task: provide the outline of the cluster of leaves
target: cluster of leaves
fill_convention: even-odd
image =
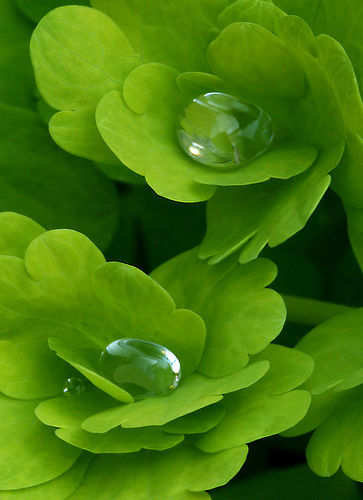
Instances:
[[[314,431],[307,448],[307,463],[319,476],[332,476],[340,467],[354,481],[363,481],[363,434],[360,424],[363,414],[362,308],[345,313],[333,306],[328,322],[309,318],[309,305],[287,301],[289,318],[299,306],[298,317],[318,325],[292,348],[274,343],[285,323],[286,309],[281,295],[267,287],[276,278],[277,268],[269,259],[259,257],[265,246],[276,247],[303,228],[330,185],[345,204],[350,241],[357,259],[363,269],[363,177],[362,34],[363,6],[359,0],[202,0],[0,0],[0,68],[5,76],[0,83],[0,389],[0,497],[6,499],[162,499],[185,500],[210,498],[206,491],[223,485],[235,476],[245,461],[250,442],[281,433],[288,437]],[[271,115],[276,139],[269,150],[246,165],[227,171],[196,163],[181,150],[176,135],[177,120],[193,98],[211,91],[227,93],[260,106]],[[182,384],[170,395],[135,401],[130,393],[99,374],[98,357],[109,343],[124,336],[147,340],[170,348],[182,363]],[[101,251],[112,257],[123,255],[141,264],[162,263],[148,276],[132,265],[106,261]],[[66,378],[82,377],[86,392],[66,397],[62,392]],[[267,496],[258,477],[246,482],[238,494]],[[295,245],[292,253],[270,253],[285,266],[303,252]],[[337,477],[337,489],[355,498],[356,490]],[[270,473],[265,486],[286,481],[284,473]],[[207,231],[200,210],[189,203],[207,201]],[[216,491],[215,498],[238,498],[233,489]],[[290,480],[307,477],[306,469],[292,470]],[[164,253],[160,239],[173,249]],[[181,230],[178,222],[186,222],[189,231]],[[137,248],[136,234],[146,248]],[[161,198],[146,192],[149,185]]]

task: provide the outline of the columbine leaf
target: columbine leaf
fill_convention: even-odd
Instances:
[[[0,339],[0,388],[3,394],[18,399],[34,399],[55,396],[61,393],[64,382],[69,375],[69,367],[57,358],[49,349],[47,345],[47,337],[56,334],[59,326],[42,323],[35,324],[30,320],[27,324],[8,335],[6,340]]]
[[[31,42],[31,54],[38,86],[45,100],[55,109],[78,110],[94,108],[105,93],[113,89],[120,88],[124,77],[138,62],[136,57],[126,38],[111,19],[97,10],[86,7],[73,5],[56,9],[47,14],[40,22],[33,34]]]
[[[102,253],[83,235],[74,231],[57,230],[44,233],[31,242],[26,252],[25,261],[16,257],[4,256],[0,258],[1,277],[0,282],[0,305],[6,308],[1,327],[8,341],[19,344],[12,349],[21,348],[30,339],[24,332],[32,325],[34,332],[41,331],[34,344],[39,351],[37,360],[51,360],[46,351],[46,338],[52,331],[60,340],[55,347],[58,353],[97,385],[101,384],[112,389],[113,393],[128,395],[122,389],[107,381],[97,373],[96,361],[84,357],[78,348],[97,350],[96,359],[109,343],[125,336],[140,338],[168,346],[177,355],[183,366],[183,377],[195,370],[203,352],[205,336],[205,327],[202,319],[192,311],[176,309],[171,297],[157,283],[132,266],[115,263],[104,264]],[[43,371],[46,377],[48,363],[38,365],[23,355],[18,357],[14,350],[12,375],[16,370],[20,392],[24,389],[21,379],[21,370],[27,362],[38,375]],[[19,332],[19,336],[12,339],[8,332]],[[5,350],[11,349],[6,342]],[[59,380],[55,378],[54,384],[58,384]]]
[[[19,214],[11,212],[2,212],[0,215],[0,255],[4,255],[15,256],[20,258],[24,258],[25,251],[32,240],[45,231],[43,228],[31,219]]]
[[[24,500],[25,497],[28,500],[38,500],[48,498],[52,498],[52,500],[63,500],[73,493],[78,487],[82,481],[85,474],[91,458],[90,454],[82,454],[72,467],[68,469],[65,473],[50,481],[30,488],[15,490],[1,491],[1,498],[5,500]]]
[[[346,204],[344,204],[347,215],[348,223],[348,232],[353,251],[360,267],[363,271],[363,215],[363,209],[356,208]]]
[[[36,23],[40,21],[42,17],[46,15],[49,11],[58,7],[68,5],[82,5],[89,6],[89,1],[87,0],[25,0],[15,0],[16,4],[23,14],[27,16],[30,20]]]
[[[248,355],[262,350],[281,330],[285,317],[285,307],[279,296],[271,289],[263,289],[276,277],[276,270],[272,262],[261,259],[247,265],[237,265],[234,258],[213,267],[197,259],[197,249],[179,255],[152,272],[152,276],[171,293],[178,306],[190,308],[200,314],[205,320],[208,332],[204,354],[198,370],[211,377],[226,375],[240,369],[248,363]]]
[[[301,420],[306,413],[310,404],[310,394],[306,391],[295,390],[288,393],[265,397],[260,398],[256,397],[244,397],[243,391],[234,397],[226,401],[227,414],[220,424],[200,438],[197,442],[197,446],[202,450],[208,453],[230,448],[281,432],[291,427]]]
[[[92,497],[102,500],[109,500],[110,496],[116,500],[121,500],[125,498],[132,500],[148,500],[152,498],[172,498],[176,500],[186,500],[209,499],[207,494],[197,492],[223,485],[236,474],[244,462],[247,454],[247,447],[241,447],[215,454],[205,454],[191,447],[183,446],[162,453],[154,452],[141,452],[137,454],[112,456],[108,455],[103,455],[94,459],[80,488],[71,496],[69,500],[85,500]]]
[[[94,109],[87,109],[79,111],[62,111],[53,115],[49,122],[49,127],[50,133],[54,141],[63,149],[68,152],[81,157],[87,158],[96,162],[106,163],[108,165],[120,165],[120,162],[106,145],[99,133],[96,125]]]
[[[223,405],[214,404],[214,405],[206,407],[187,415],[174,420],[164,425],[163,429],[168,432],[174,433],[195,434],[206,432],[217,425],[221,420],[225,414],[225,410]]]
[[[271,178],[283,179],[287,179],[303,172],[309,168],[314,162],[317,156],[317,150],[313,147],[308,145],[292,143],[288,142],[273,146],[265,153],[261,156],[245,165],[239,168],[223,172],[217,172],[212,169],[198,172],[194,176],[195,180],[203,184],[214,184],[220,186],[247,185],[265,181]]]
[[[258,95],[295,98],[303,95],[305,86],[303,73],[296,60],[280,40],[269,31],[261,26],[253,23],[241,23],[235,22],[226,27],[210,45],[208,51],[208,60],[215,73],[226,80],[241,88],[251,89]]]
[[[363,309],[358,309],[335,317],[317,326],[298,343],[297,348],[313,357],[315,364],[314,372],[307,382],[305,382],[304,387],[312,392],[317,394],[344,381],[347,377],[350,378],[352,374],[362,367],[363,361],[363,342],[361,332],[361,327],[363,315]]]
[[[117,157],[132,170],[141,175],[145,176],[147,182],[160,195],[179,201],[202,201],[211,197],[216,189],[211,186],[204,186],[194,182],[190,175],[194,168],[194,162],[185,155],[177,142],[176,133],[176,121],[184,106],[189,101],[179,91],[176,83],[177,71],[172,67],[154,63],[138,66],[127,78],[123,90],[123,97],[119,92],[113,91],[105,95],[97,107],[96,118],[98,128],[104,140]],[[148,155],[144,154],[147,149]]]
[[[163,0],[155,0],[151,2],[146,2],[142,0],[122,0],[116,3],[111,0],[92,0],[93,7],[104,12],[114,19],[129,39],[134,49],[140,56],[144,63],[153,62],[158,62],[171,65],[182,71],[203,71],[208,68],[206,57],[206,49],[215,31],[215,19],[219,13],[227,4],[227,0],[200,0],[196,1],[190,0],[185,0],[181,3],[174,0],[166,4]],[[192,23],[190,16],[192,12]]]
[[[272,2],[249,0],[238,0],[234,2],[221,13],[218,19],[218,26],[222,29],[235,22],[247,22],[260,25],[272,32],[274,32],[276,20],[286,15],[282,10],[275,6]]]
[[[363,434],[361,424],[363,416],[363,409],[362,390],[353,396],[351,402],[344,405],[335,410],[332,414],[314,433],[307,447],[307,457],[308,463],[314,472],[322,476],[332,476],[337,470],[341,464],[344,473],[356,481],[363,481],[363,474],[361,465],[363,461]]]
[[[1,430],[0,436],[2,453],[1,452],[0,489],[14,489],[30,487],[55,478],[59,476],[69,469],[79,456],[81,451],[61,441],[54,435],[53,431],[42,424],[34,415],[34,409],[38,401],[20,401],[1,396],[0,400]]]
[[[310,405],[311,397],[307,391],[299,390],[292,390],[303,382],[311,373],[313,366],[313,362],[311,358],[297,351],[277,345],[271,345],[255,357],[259,359],[269,360],[270,368],[266,375],[249,388],[226,397],[224,403],[227,411],[226,415],[218,425],[197,440],[197,446],[204,451],[213,452],[245,443],[281,432],[293,426],[304,417]]]
[[[190,376],[179,386],[177,390],[164,397],[156,397],[117,407],[97,414],[85,420],[81,427],[90,432],[105,432],[119,425],[129,428],[157,425],[162,425],[182,416],[193,412],[221,400],[224,394],[239,390],[253,384],[267,372],[269,364],[265,360],[251,365],[234,374],[216,379],[211,379],[199,374],[194,374]]]
[[[1,75],[0,86],[0,102],[32,109],[34,102],[34,81],[31,66],[28,55],[28,45],[31,32],[31,27],[28,23],[18,12],[12,0],[2,0],[0,8],[0,71]]]
[[[274,3],[290,14],[295,14],[305,19],[316,34],[324,33],[333,37],[341,43],[347,52],[354,65],[361,88],[363,88],[363,74],[361,68],[362,56],[362,31],[360,28],[363,18],[363,8],[360,0],[348,0],[343,3],[339,0],[276,0]]]
[[[118,216],[118,202],[114,186],[101,175],[93,165],[86,161],[69,156],[56,147],[50,138],[46,129],[35,113],[28,110],[0,104],[0,210],[19,212],[34,218],[47,228],[61,227],[65,226],[83,231],[103,247],[107,246],[116,227]]]
[[[125,429],[117,428],[103,434],[91,434],[81,429],[82,420],[95,413],[115,405],[116,401],[99,391],[90,391],[78,396],[64,397],[45,401],[39,404],[35,411],[37,417],[44,423],[58,428],[55,434],[61,439],[72,445],[94,453],[125,453],[136,452],[143,448],[148,449],[163,450],[179,444],[183,439],[183,435],[172,435],[166,433],[159,427],[150,427],[142,429]]]
[[[324,194],[330,182],[329,172],[337,165],[342,154],[344,146],[340,145],[319,155],[318,160],[310,169],[288,181],[272,181],[254,186],[220,188],[209,204],[207,213],[208,227],[206,236],[200,248],[200,257],[205,258],[211,257],[211,263],[216,263],[241,247],[240,262],[247,262],[257,257],[267,243],[272,247],[282,243],[298,231],[302,229]]]

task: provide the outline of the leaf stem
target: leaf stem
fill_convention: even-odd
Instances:
[[[306,298],[287,295],[283,295],[287,310],[287,321],[289,322],[307,325],[317,325],[331,318],[340,314],[354,310],[354,308],[344,305],[327,302]]]

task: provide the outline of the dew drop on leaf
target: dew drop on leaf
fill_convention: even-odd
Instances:
[[[101,354],[100,359],[100,373],[106,378],[110,380],[128,392],[136,399],[143,399],[155,396],[160,396],[168,394],[178,386],[181,375],[181,369],[179,359],[168,349],[155,343],[139,339],[123,338],[110,343]]]
[[[85,386],[83,382],[80,378],[75,377],[71,377],[66,380],[63,387],[63,394],[67,396],[74,396],[81,395],[85,390]]]
[[[217,92],[210,92],[195,98],[186,108],[178,123],[177,130],[177,137],[182,148],[189,157],[202,164],[213,167],[226,168],[234,168],[244,165],[266,151],[272,143],[274,136],[272,120],[269,114],[258,106],[241,100],[231,95]]]

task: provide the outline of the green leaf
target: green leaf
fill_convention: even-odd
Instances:
[[[266,152],[242,167],[228,171],[213,171],[213,169],[198,172],[194,177],[194,180],[203,184],[214,184],[220,186],[245,185],[257,183],[265,181],[271,178],[284,179],[288,179],[307,170],[315,162],[318,152],[314,147],[308,145],[292,143],[283,143],[272,147]]]
[[[363,416],[363,406],[362,391],[351,398],[351,402],[344,405],[335,410],[332,414],[314,433],[307,447],[307,457],[308,463],[314,472],[324,477],[328,477],[334,474],[338,469],[341,466],[345,474],[352,479],[358,481],[363,481],[363,472],[361,467],[363,460],[363,435],[361,423]]]
[[[150,427],[139,429],[125,429],[117,428],[103,434],[91,434],[81,429],[82,420],[100,411],[115,405],[116,401],[99,391],[95,391],[76,396],[64,397],[45,401],[39,404],[35,411],[36,415],[43,423],[60,428],[56,431],[56,435],[61,439],[72,445],[94,453],[125,453],[136,452],[143,448],[150,449],[163,450],[175,446],[183,440],[183,436],[179,435],[172,436],[166,433],[159,427]]]
[[[70,446],[57,438],[51,429],[41,424],[34,414],[34,409],[38,401],[20,401],[0,396],[1,419],[0,426],[1,430],[0,439],[2,451],[0,465],[0,489],[14,489],[30,487],[54,479],[68,470],[74,463],[80,455],[80,450]]]
[[[214,404],[215,405],[208,406],[192,413],[174,420],[163,426],[163,429],[167,432],[175,433],[192,434],[204,433],[216,426],[222,419],[225,414],[225,410],[222,405]]]
[[[87,0],[25,0],[14,0],[17,6],[27,18],[37,24],[41,19],[44,16],[51,10],[61,6],[70,5],[82,5],[89,6],[89,1]]]
[[[360,267],[363,273],[363,214],[363,209],[353,207],[346,203],[344,206],[347,215],[348,227],[348,232],[351,245],[356,258]]]
[[[279,245],[298,231],[302,229],[324,194],[330,182],[330,177],[326,174],[335,167],[339,161],[345,145],[341,144],[334,148],[321,153],[316,163],[305,172],[287,181],[277,181],[273,180],[259,185],[238,187],[220,188],[209,203],[207,215],[208,229],[199,254],[201,258],[211,258],[210,263],[216,263],[241,247],[240,262],[247,262],[256,258],[267,243],[272,247]]]
[[[110,496],[115,500],[127,499],[132,500],[148,500],[152,498],[172,498],[176,500],[196,500],[200,498],[209,499],[208,495],[195,493],[222,485],[236,474],[244,462],[247,454],[247,447],[241,447],[215,454],[206,454],[191,447],[181,446],[165,452],[144,452],[128,455],[102,455],[94,459],[80,488],[71,496],[68,500],[85,500],[91,498],[97,498],[97,500],[109,500]]]
[[[325,33],[331,36],[341,43],[345,49],[354,66],[360,86],[363,88],[363,74],[361,66],[363,56],[362,51],[363,43],[361,26],[363,18],[363,7],[360,0],[347,0],[343,3],[339,0],[275,0],[275,4],[290,14],[294,14],[305,19],[315,34]]]
[[[53,115],[49,123],[49,130],[52,137],[56,144],[69,153],[98,162],[114,165],[120,165],[120,162],[114,155],[104,142],[97,129],[94,112],[93,108],[79,111],[62,111]]]
[[[206,335],[204,321],[194,311],[183,309],[175,309],[174,302],[166,290],[151,278],[135,267],[120,263],[108,263],[95,270],[93,281],[95,293],[102,304],[108,308],[108,314],[113,323],[118,324],[120,335],[125,337],[125,332],[132,332],[132,337],[151,341],[164,346],[171,350],[180,360],[183,372],[183,376],[187,376],[197,368],[203,352]]]
[[[49,349],[47,343],[47,336],[55,334],[59,326],[41,323],[35,324],[30,320],[25,327],[8,333],[7,338],[3,336],[0,341],[0,388],[3,394],[18,399],[33,399],[49,397],[59,395],[63,388],[64,382],[69,375],[69,367],[57,358]]]
[[[196,168],[195,163],[183,153],[176,139],[176,121],[188,100],[179,91],[176,83],[177,71],[171,67],[154,63],[140,66],[130,73],[125,82],[122,95],[116,91],[110,92],[103,97],[96,110],[96,119],[98,128],[104,140],[116,156],[130,169],[140,175],[144,175],[147,182],[159,195],[183,202],[202,201],[211,197],[215,191],[214,187],[200,185],[193,181],[190,174]]]
[[[55,338],[49,338],[49,347],[56,352],[59,357],[71,365],[83,375],[95,386],[116,400],[126,403],[132,403],[134,400],[132,396],[126,391],[111,381],[102,376],[98,372],[98,364],[97,362],[101,351],[94,349],[75,349],[59,339]],[[91,351],[91,356],[88,352]]]
[[[320,478],[316,475],[305,465],[296,465],[298,466],[288,467],[260,472],[249,477],[244,477],[242,481],[233,482],[228,486],[212,492],[212,496],[213,500],[235,500],[245,498],[252,500],[259,500],[266,497],[270,500],[291,500],[292,497],[296,500],[305,500],[308,498],[314,498],[314,500],[325,500],[328,498],[332,500],[344,499],[347,500],[357,500],[361,499],[360,491],[357,485],[348,479],[342,473],[329,480]]]
[[[357,133],[350,133],[348,132],[346,140],[346,149],[340,164],[334,173],[333,182],[333,187],[346,203],[361,208],[363,207],[363,184],[361,172],[361,168],[363,153],[363,137]],[[362,129],[362,124],[360,126]]]
[[[72,467],[63,474],[52,480],[39,485],[24,489],[1,491],[1,498],[5,500],[43,500],[50,497],[53,500],[63,500],[73,493],[78,487],[82,481],[85,474],[91,458],[90,454],[82,454]]]
[[[301,97],[304,93],[305,88],[304,75],[295,58],[280,40],[268,30],[257,24],[236,22],[226,27],[210,45],[208,51],[208,60],[214,72],[219,76],[236,86],[243,93],[243,89],[252,90],[257,95],[262,95],[291,98]]]
[[[251,361],[256,361],[267,360],[271,367],[264,377],[254,384],[253,389],[253,394],[279,394],[293,389],[299,386],[310,376],[314,368],[314,362],[313,358],[297,349],[292,349],[275,344],[271,344],[262,351],[252,357]]]
[[[117,428],[103,434],[92,434],[81,429],[76,429],[72,428],[66,429],[59,429],[55,432],[58,438],[72,445],[97,454],[111,453],[113,454],[137,452],[142,449],[159,450],[165,450],[173,447],[179,444],[184,439],[183,435],[165,433],[157,427],[153,428],[127,429]]]
[[[244,396],[244,390],[226,400],[227,413],[221,423],[201,437],[197,442],[197,447],[208,453],[215,452],[228,448],[232,448],[236,446],[279,433],[291,427],[303,418],[309,408],[311,397],[307,391],[295,390],[283,394],[261,397],[254,397],[250,394]]]
[[[253,360],[268,360],[270,367],[269,371],[251,387],[226,397],[224,404],[227,410],[226,415],[219,424],[199,438],[197,446],[204,451],[212,452],[252,441],[281,432],[293,426],[304,417],[310,405],[311,397],[308,391],[292,390],[306,380],[312,372],[313,366],[312,359],[299,351],[272,344],[259,354],[253,357]]]
[[[211,377],[223,376],[240,369],[248,363],[248,355],[257,353],[276,337],[281,330],[285,319],[285,308],[280,296],[270,289],[263,289],[276,277],[276,269],[271,261],[260,259],[246,265],[236,264],[235,259],[226,261],[216,266],[211,266],[197,258],[197,249],[179,255],[151,273],[153,277],[170,292],[179,307],[189,308],[199,313],[204,319],[207,329],[206,347],[198,370]]]
[[[274,32],[275,24],[278,19],[286,14],[272,3],[258,0],[238,0],[230,4],[220,15],[218,19],[218,25],[220,29],[222,29],[235,22],[247,22],[257,24],[267,29],[272,32]]]
[[[48,132],[35,113],[27,110],[0,104],[0,210],[19,212],[35,219],[46,228],[67,227],[82,231],[88,235],[98,244],[104,248],[109,243],[117,224],[118,214],[118,202],[114,186],[102,176],[92,164],[65,154],[50,140]]]
[[[268,369],[268,362],[263,361],[251,365],[234,374],[216,379],[211,379],[199,374],[194,374],[185,379],[180,385],[177,390],[164,397],[156,397],[117,407],[97,414],[85,420],[81,427],[90,432],[100,433],[105,432],[119,425],[128,428],[158,425],[162,425],[180,417],[220,401],[224,394],[242,389],[251,385],[264,375]]]
[[[13,0],[2,0],[0,7],[0,71],[1,75],[0,84],[0,102],[32,109],[34,106],[34,81],[28,53],[28,46],[32,28],[30,24],[18,13]]]
[[[101,97],[110,90],[120,88],[124,78],[133,67],[138,64],[138,60],[125,36],[121,33],[116,24],[101,12],[87,7],[72,5],[56,9],[50,12],[40,21],[33,34],[31,41],[31,55],[38,87],[46,102],[56,109],[73,110],[94,109]]]
[[[144,63],[157,62],[170,65],[182,71],[204,71],[208,69],[206,58],[206,49],[215,32],[215,19],[220,11],[227,5],[227,0],[183,0],[183,2],[173,1],[166,3],[161,0],[153,0],[153,2],[146,2],[142,0],[120,0],[116,3],[111,0],[92,0],[92,6],[104,12],[112,18],[126,35]]]
[[[25,251],[32,240],[45,231],[43,228],[31,219],[20,214],[9,212],[2,212],[0,215],[0,255],[4,255],[15,256],[20,258],[24,258]]]
[[[318,394],[328,388],[342,382],[347,378],[349,379],[354,372],[362,367],[363,361],[363,342],[361,332],[361,327],[363,316],[363,309],[358,309],[335,317],[317,326],[298,343],[297,348],[302,351],[310,355],[314,359],[315,367],[313,374],[304,385],[304,388]]]

